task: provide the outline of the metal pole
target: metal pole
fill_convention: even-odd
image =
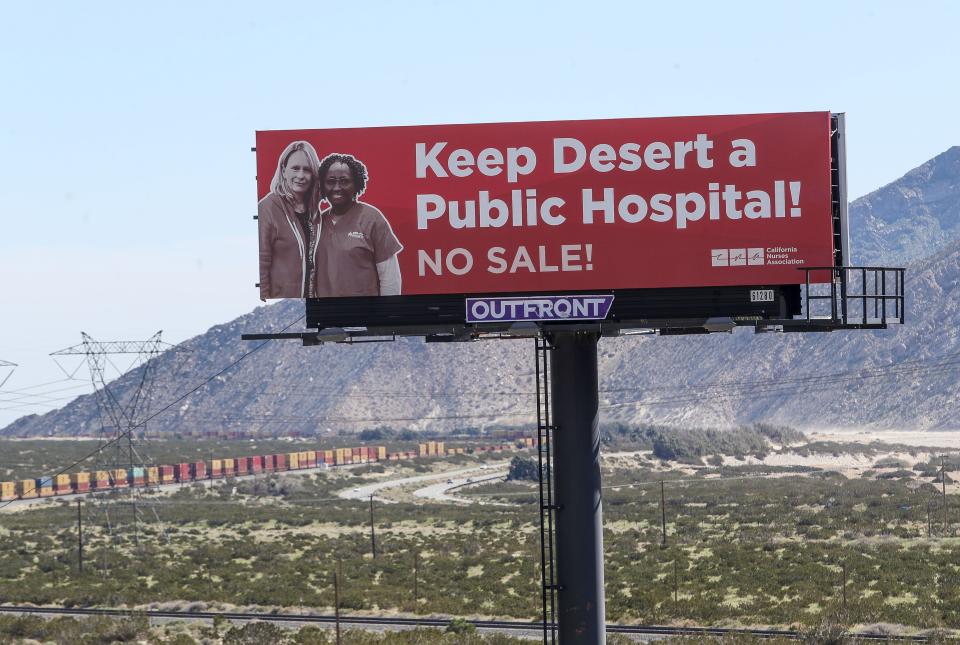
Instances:
[[[675,558],[673,562],[674,586],[674,600],[675,608],[678,604],[678,564]]]
[[[842,593],[843,611],[845,615],[847,611],[847,567],[845,559],[842,563]]]
[[[83,545],[82,522],[81,500],[77,498],[77,526],[78,548],[78,567],[79,573],[83,573]]]
[[[419,559],[419,553],[415,551],[414,556],[414,605],[416,609],[418,602],[419,595],[418,588]]]
[[[557,618],[559,642],[568,645],[580,644],[601,645],[605,643],[605,613],[599,430],[598,426],[599,406],[597,358],[598,333],[558,332],[554,334],[550,375],[554,426],[554,450],[556,522],[556,550],[558,597]]]
[[[334,574],[335,607],[335,622],[336,644],[341,645],[340,613],[339,592],[339,575],[340,563],[338,560],[337,569]]]
[[[947,535],[947,521],[948,515],[946,493],[945,489],[946,483],[945,459],[941,455],[941,477],[942,489],[943,511],[943,534],[945,538]]]
[[[372,558],[375,559],[376,557],[376,542],[374,525],[374,521],[373,494],[371,494],[369,498],[370,525],[371,547]]]
[[[661,504],[661,513],[662,535],[662,548],[666,548],[667,544],[666,522],[665,509],[665,504],[664,481],[660,480]]]

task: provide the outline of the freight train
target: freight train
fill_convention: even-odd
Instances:
[[[13,481],[0,482],[0,501],[5,501],[114,490],[132,487],[150,487],[167,484],[184,483],[231,477],[387,461],[397,461],[422,457],[438,457],[467,453],[467,448],[447,448],[442,440],[420,443],[416,451],[388,453],[385,446],[367,446],[224,458],[164,465],[90,471]],[[479,446],[468,450],[477,453],[495,452],[536,446],[536,438],[523,437],[514,443]]]

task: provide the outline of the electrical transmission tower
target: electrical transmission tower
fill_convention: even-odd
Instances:
[[[127,503],[119,505],[129,512],[110,514],[110,501],[95,494],[95,505],[102,513],[102,519],[112,542],[116,543],[126,533],[135,545],[139,545],[139,528],[144,507],[148,506],[159,526],[159,519],[153,506],[145,503],[142,494],[146,476],[144,470],[147,464],[139,444],[145,437],[154,383],[160,355],[177,348],[162,341],[159,331],[148,339],[140,341],[98,341],[81,331],[82,343],[52,353],[51,357],[70,379],[83,367],[87,365],[97,404],[100,424],[96,465],[96,471],[107,472],[111,490],[126,492]],[[81,357],[80,361],[71,372],[61,363],[68,357]]]
[[[2,387],[10,377],[17,366],[17,364],[8,361],[0,360],[0,387]]]

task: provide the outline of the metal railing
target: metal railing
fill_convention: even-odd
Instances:
[[[803,304],[804,314],[801,319],[810,325],[819,324],[837,328],[884,328],[889,324],[903,324],[905,319],[904,268],[876,267],[805,267],[804,296]],[[829,282],[825,284],[813,274],[830,272]]]

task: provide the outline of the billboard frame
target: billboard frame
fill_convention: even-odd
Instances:
[[[656,331],[665,335],[728,331],[737,326],[753,326],[758,331],[825,331],[856,328],[880,329],[903,321],[903,268],[850,267],[851,258],[847,196],[845,113],[830,113],[830,175],[834,267],[798,267],[806,276],[792,284],[753,284],[732,286],[625,289],[554,290],[513,292],[351,297],[304,299],[307,330],[292,335],[246,334],[244,339],[299,338],[307,345],[329,342],[358,342],[400,336],[421,336],[432,342],[469,341],[492,337],[529,337],[541,331],[593,331],[609,337],[633,330]],[[529,322],[467,322],[467,298],[544,298],[587,294],[613,295],[614,302],[606,319],[580,322],[548,320]],[[829,294],[829,315],[814,315],[813,311],[825,298]],[[773,294],[767,302],[752,302],[751,293],[759,291]],[[883,312],[883,316],[867,316],[868,308]],[[852,290],[851,276],[861,276]],[[862,313],[859,317],[848,315],[851,309]],[[825,272],[830,272],[829,280],[822,279]],[[820,279],[810,280],[814,272]],[[872,283],[864,272],[872,274]]]

